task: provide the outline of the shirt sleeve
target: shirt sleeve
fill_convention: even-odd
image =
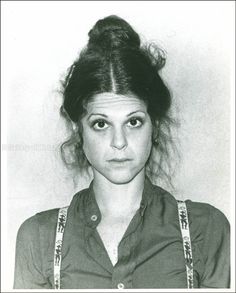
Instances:
[[[14,285],[14,289],[37,289],[41,288],[43,289],[47,288],[51,288],[50,284],[45,277],[42,272],[42,268],[41,253],[39,239],[39,227],[38,222],[36,216],[34,216],[24,222],[21,226],[18,232],[17,236],[16,247],[15,264]]]
[[[205,239],[203,247],[203,253],[205,261],[205,270],[202,277],[201,282],[201,288],[230,288],[230,226],[228,221],[224,214],[217,209],[213,208],[214,209],[210,209],[210,213],[208,225],[206,229]]]

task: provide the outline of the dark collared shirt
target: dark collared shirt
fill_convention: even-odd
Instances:
[[[186,274],[182,240],[178,217],[176,201],[174,197],[159,187],[153,185],[146,178],[142,201],[139,209],[131,221],[118,247],[118,262],[113,266],[96,228],[101,219],[101,215],[93,192],[92,183],[89,188],[79,192],[73,198],[68,210],[68,217],[64,237],[62,252],[61,279],[61,289],[78,289],[87,288],[91,289],[110,288],[187,288]],[[194,271],[194,287],[225,288],[229,287],[229,224],[226,218],[219,210],[208,204],[194,202],[187,200],[193,255]],[[54,246],[58,209],[55,209],[39,213],[24,222],[18,232],[16,250],[15,280],[14,288],[24,289],[45,288],[53,288],[53,270]]]

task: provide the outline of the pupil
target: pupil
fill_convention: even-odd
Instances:
[[[105,127],[104,126],[104,122],[103,121],[99,121],[101,122],[98,122],[98,126],[101,128]]]
[[[132,119],[130,122],[132,126],[135,126],[137,122],[136,119]]]

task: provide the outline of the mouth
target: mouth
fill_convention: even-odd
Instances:
[[[116,158],[108,160],[108,162],[117,163],[122,163],[126,162],[131,161],[131,159],[125,158]]]

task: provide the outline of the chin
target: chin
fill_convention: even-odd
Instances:
[[[126,184],[127,184],[131,181],[132,181],[133,178],[107,178],[111,183],[119,185]]]
[[[139,173],[140,172],[109,172],[109,174],[104,174],[104,177],[112,183],[115,184],[126,184],[132,181]]]

